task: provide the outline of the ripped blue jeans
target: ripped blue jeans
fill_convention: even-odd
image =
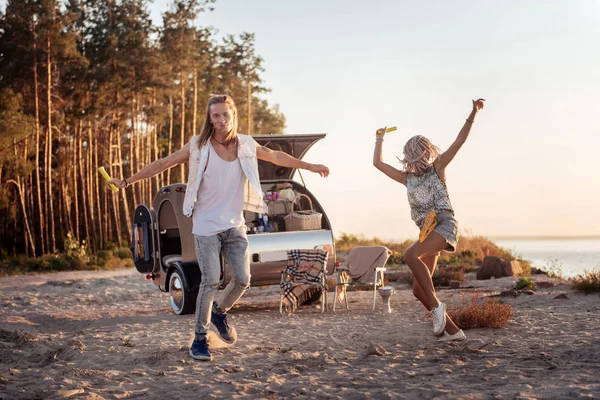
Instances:
[[[218,303],[217,311],[221,313],[227,312],[237,301],[250,286],[250,264],[246,226],[232,228],[212,236],[201,236],[195,235],[195,244],[196,254],[201,274],[201,280],[197,300],[195,318],[195,330],[196,334],[204,335],[208,332],[213,305],[220,281],[221,264],[219,255],[222,253],[229,268],[232,279],[224,290],[221,299]]]

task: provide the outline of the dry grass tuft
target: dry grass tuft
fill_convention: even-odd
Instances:
[[[432,280],[435,287],[443,287],[450,286],[450,282],[453,281],[464,282],[464,277],[465,271],[460,267],[441,267],[435,271],[434,275],[432,276]]]
[[[474,295],[469,301],[465,302],[459,307],[449,310],[448,314],[458,326],[465,329],[484,328],[500,328],[505,326],[513,314],[512,306],[503,302],[498,299],[491,299],[487,298],[481,302],[480,296]]]
[[[590,271],[585,270],[583,274],[579,274],[574,278],[571,279],[571,286],[574,290],[588,294],[596,292],[600,292],[600,267],[597,267]]]
[[[516,258],[511,251],[497,245],[489,239],[483,236],[461,236],[457,246],[456,252],[460,253],[464,251],[468,251],[472,253],[476,253],[478,257],[482,259],[487,256],[494,256],[509,260],[513,260]]]
[[[465,272],[469,272],[476,271],[482,263],[485,256],[494,256],[502,258],[509,261],[518,260],[523,268],[523,276],[527,276],[531,274],[531,267],[529,262],[514,254],[510,250],[500,247],[487,238],[482,236],[463,236],[460,239],[455,253],[447,253],[443,252],[438,260],[438,265],[442,266],[446,265],[453,270],[461,269]],[[406,240],[402,242],[385,241],[376,237],[370,239],[361,235],[357,235],[342,233],[335,241],[335,247],[338,254],[338,259],[343,260],[352,248],[359,246],[385,246],[393,252],[386,265],[391,266],[404,264],[403,255],[407,248],[415,242],[412,240]],[[451,280],[463,280],[454,278]],[[439,278],[444,280],[443,275]]]
[[[336,252],[347,253],[355,247],[360,246],[385,246],[393,252],[393,254],[390,258],[389,264],[400,264],[400,259],[405,250],[414,242],[410,240],[406,240],[402,242],[385,241],[377,237],[371,238],[367,238],[362,235],[358,235],[342,233],[340,237],[336,238],[335,243],[335,248]]]

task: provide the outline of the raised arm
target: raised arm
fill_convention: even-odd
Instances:
[[[406,172],[397,169],[386,163],[382,161],[382,145],[385,133],[385,128],[381,128],[376,131],[376,143],[373,158],[373,165],[379,170],[392,179],[402,184],[406,185]]]
[[[161,159],[155,161],[142,168],[142,169],[128,178],[124,179],[113,179],[109,182],[121,188],[126,187],[138,181],[150,178],[162,172],[167,169],[188,161],[190,144],[189,142],[179,150]]]
[[[305,169],[312,172],[320,174],[323,178],[329,176],[329,169],[325,165],[313,164],[297,159],[282,151],[276,151],[260,145],[257,142],[256,149],[256,154],[258,159],[270,162],[276,165],[300,169]]]
[[[458,151],[466,141],[469,134],[476,115],[484,106],[484,99],[480,98],[477,100],[472,100],[472,110],[460,131],[457,137],[450,147],[436,160],[437,165],[436,166],[436,170],[440,173],[440,168],[443,170],[454,158]]]

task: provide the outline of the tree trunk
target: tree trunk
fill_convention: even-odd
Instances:
[[[47,40],[47,94],[48,128],[47,140],[48,144],[47,170],[48,208],[50,243],[50,250],[53,254],[56,250],[56,245],[54,225],[54,213],[52,197],[49,193],[52,193],[52,115],[52,101],[51,96],[52,80],[51,43],[49,34]]]
[[[247,82],[247,132],[245,132],[249,135],[253,134],[252,110],[252,99],[251,84],[249,80]]]
[[[77,155],[81,146],[81,133],[83,121],[79,119],[79,125],[74,128],[75,136],[73,142],[73,163],[72,168],[73,176],[72,180],[74,189],[73,191],[74,195],[74,200],[73,202],[75,210],[74,209],[75,223],[75,236],[78,244],[81,240],[80,236],[79,213],[79,197],[78,180]]]
[[[147,120],[145,126],[145,148],[146,150],[145,163],[143,164],[148,165],[151,161],[152,138],[148,128],[149,125]],[[152,199],[152,194],[153,182],[156,182],[156,176],[151,180],[147,181],[146,190],[146,203],[151,205]]]
[[[185,99],[185,80],[184,75],[185,74],[181,73],[181,123],[180,148],[184,147],[185,137],[185,104],[186,106]],[[185,163],[180,164],[180,173],[179,182],[185,182]]]
[[[71,205],[71,199],[68,190],[69,189],[65,179],[68,178],[68,174],[64,173],[65,174],[61,174],[61,189],[62,197],[61,195],[63,205],[64,213],[63,222],[64,230],[67,232],[73,232],[72,225],[71,208],[70,203]]]
[[[129,140],[129,176],[134,175],[135,165],[134,149],[135,145],[134,143],[135,139],[135,121],[133,116],[136,112],[132,103],[132,116],[131,123],[132,123]],[[135,187],[139,187],[139,184],[137,184],[129,190],[133,191],[132,192],[133,202],[136,203],[137,199]],[[122,158],[121,161],[122,163]]]
[[[44,230],[45,226],[43,214],[43,206],[41,192],[40,169],[40,125],[39,106],[38,85],[37,62],[37,41],[34,39],[34,87],[35,109],[35,168],[36,194],[38,210],[36,219],[38,222],[40,245],[41,253],[43,254],[47,251],[47,247],[45,245],[45,239]]]
[[[59,171],[58,177],[59,181],[56,185],[58,192],[57,194],[56,192],[58,212],[57,214],[59,219],[57,226],[58,226],[58,243],[64,243],[63,235],[64,229],[64,220],[63,218],[65,211],[63,206],[64,202],[64,193],[62,190],[62,177]],[[60,186],[59,184],[60,181]]]
[[[193,77],[194,78],[193,83],[194,87],[193,108],[193,115],[192,132],[192,136],[196,136],[197,128],[197,107],[198,91],[198,87],[197,70],[198,69],[194,68]]]
[[[50,236],[49,225],[50,227],[49,210],[49,195],[48,177],[49,153],[48,138],[49,136],[47,132],[44,136],[44,175],[43,180],[44,192],[43,213],[42,217],[44,220],[44,234],[45,240],[44,245],[46,253],[51,253]]]
[[[169,97],[169,132],[168,151],[167,155],[170,155],[172,152],[173,128],[174,122],[174,116],[173,97],[171,94]],[[167,171],[166,185],[170,185],[171,183],[171,171],[170,167]]]
[[[138,132],[138,103],[139,103],[137,94],[134,94],[134,101],[132,105],[132,127],[131,144],[134,148],[134,162],[130,163],[131,167],[130,176],[140,170],[141,166],[141,149],[143,145],[142,140],[142,136],[140,132]],[[133,194],[133,206],[135,207],[142,202],[143,197],[145,181],[140,181],[131,188]]]
[[[117,243],[120,248],[121,244],[121,228],[120,209],[118,201],[118,197],[113,193],[105,186],[105,194],[110,197],[112,204],[112,210],[111,214],[114,220],[114,233],[117,237]],[[120,145],[113,146],[113,139],[115,139],[115,135],[113,127],[115,118],[114,112],[113,114],[113,123],[111,123],[109,138],[109,168],[111,176],[114,176],[113,161],[115,155],[113,153],[113,148],[119,148]],[[122,168],[121,171],[122,174]]]
[[[32,220],[30,226],[32,230],[33,241],[34,240],[33,244],[34,252],[37,246],[36,240],[37,236],[35,221],[37,219],[35,215],[35,208],[34,185],[33,170],[29,175],[28,186],[31,190],[27,190],[28,204],[28,214]]]
[[[99,165],[98,159],[99,145],[100,141],[98,135],[98,128],[96,123],[94,123],[94,137],[96,138],[93,155],[94,155],[93,165],[94,177],[93,183],[94,183],[95,208],[97,212],[98,229],[99,239],[99,248],[102,249],[104,248],[104,225],[102,217],[102,204],[100,200],[99,189],[100,182],[99,174],[95,172]]]
[[[131,220],[126,192],[128,192],[125,190],[120,190],[125,217],[126,228],[128,232],[131,227]],[[119,147],[117,150],[119,159],[121,159],[121,152]],[[120,168],[122,172],[122,165],[120,165]],[[119,131],[118,137],[120,137],[120,133]],[[129,241],[131,240],[129,237]]]
[[[27,208],[26,206],[27,215],[33,218],[35,214],[34,209],[34,201],[33,190],[26,190],[28,186],[31,189],[33,189],[33,171],[30,171],[27,178],[23,184],[23,190],[26,194],[26,200]],[[32,232],[32,237],[33,241],[31,244],[32,248],[32,252],[36,253],[35,252],[36,243],[35,242],[36,235],[35,228],[35,224],[32,222],[30,225]],[[29,142],[28,138],[25,138],[24,145],[24,150],[23,154],[25,162],[28,162],[29,146]]]
[[[95,144],[92,133],[91,122],[89,117],[87,121],[88,142],[88,146],[86,158],[87,162],[87,167],[86,172],[87,178],[86,195],[88,203],[89,213],[91,237],[89,243],[95,254],[98,248],[98,243],[96,231],[96,216],[93,198],[93,180],[92,155]]]
[[[17,188],[18,196],[20,201],[22,214],[24,220],[25,230],[24,234],[26,243],[28,242],[33,244],[34,243],[33,239],[29,225],[28,219],[25,207],[25,201],[22,188],[20,184],[20,177],[18,177],[16,181],[12,179],[9,180],[5,183],[13,183]],[[35,246],[31,246],[32,252],[33,257],[36,257]]]
[[[88,220],[89,216],[88,210],[87,197],[85,192],[86,184],[86,180],[85,167],[83,155],[82,150],[85,139],[83,126],[83,122],[82,120],[80,134],[81,142],[78,150],[78,175],[80,179],[81,194],[83,214],[83,220],[85,236],[85,239],[88,243],[90,237]],[[89,141],[87,146],[89,149]]]
[[[126,228],[128,232],[131,228],[131,218],[129,213],[129,209],[127,197],[127,190],[120,190],[123,208],[125,214]],[[123,176],[122,158],[121,147],[122,140],[120,128],[117,131],[117,137],[116,135],[118,146],[116,147],[117,153],[117,157],[119,161],[119,176]],[[119,104],[120,96],[117,92],[117,104]],[[128,242],[130,243],[132,238],[128,234]],[[121,240],[119,237],[119,244]],[[119,224],[121,221],[119,218]],[[131,161],[130,164],[131,167]]]
[[[159,160],[158,134],[158,123],[156,122],[156,118],[154,118],[152,133],[153,143],[153,160]],[[152,194],[155,195],[162,186],[162,174],[157,174],[153,181]],[[154,88],[152,91],[152,104],[153,110],[156,106],[156,92]]]

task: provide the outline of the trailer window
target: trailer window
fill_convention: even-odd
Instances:
[[[144,261],[150,261],[150,254],[149,249],[147,245],[149,238],[149,231],[147,222],[143,222],[139,224],[134,224],[134,262],[139,262],[142,256]]]

